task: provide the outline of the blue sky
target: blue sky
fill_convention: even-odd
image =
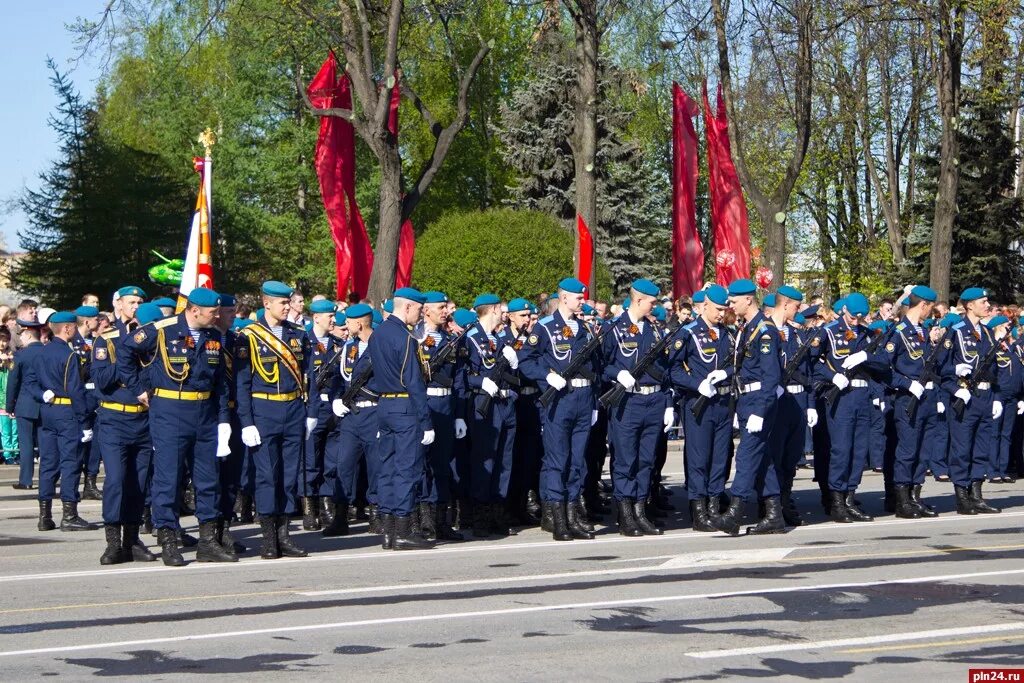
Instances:
[[[4,2],[0,14],[0,87],[4,103],[0,108],[0,148],[4,157],[0,167],[0,203],[17,196],[24,186],[36,187],[38,174],[57,156],[57,145],[54,134],[47,124],[47,118],[56,105],[56,98],[51,88],[46,63],[47,56],[52,57],[63,72],[75,67],[70,76],[79,92],[86,98],[92,97],[99,74],[100,58],[71,64],[71,60],[75,55],[75,43],[65,26],[80,16],[96,19],[102,10],[106,0],[29,0],[29,2]],[[19,251],[17,232],[27,224],[23,214],[17,212],[8,214],[0,213],[0,230],[6,250]]]

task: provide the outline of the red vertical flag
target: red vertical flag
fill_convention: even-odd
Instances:
[[[406,219],[402,224],[401,228],[396,271],[396,288],[410,286],[412,279],[412,273],[414,261],[415,243],[415,235],[413,225],[410,219]],[[401,95],[397,71],[394,85],[392,89],[389,105],[388,120],[388,129],[391,135],[397,138],[398,134],[398,117]]]
[[[703,89],[703,98],[709,173],[709,189],[711,204],[711,222],[714,233],[714,241],[716,257],[716,279],[719,284],[726,285],[737,278],[750,278],[750,244],[747,211],[740,182],[732,160],[728,129],[727,115],[720,84],[717,95],[717,115],[711,113],[706,80]]]
[[[594,247],[592,235],[582,215],[577,213],[577,227],[579,248],[578,259],[577,279],[583,282],[588,288],[588,298],[594,298],[594,279]]]
[[[698,105],[674,81],[673,86],[673,229],[672,241],[673,261],[673,297],[689,296],[703,287],[704,252],[696,224],[696,207],[695,203],[698,172],[698,158],[697,137],[692,118],[699,113]]]

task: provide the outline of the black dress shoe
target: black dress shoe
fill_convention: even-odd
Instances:
[[[25,485],[20,483],[12,484],[12,488],[16,490],[34,490],[36,486],[30,485]]]

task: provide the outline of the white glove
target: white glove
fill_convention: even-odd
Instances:
[[[943,403],[939,401],[936,405],[937,414],[943,414],[945,411],[945,407]]]
[[[966,363],[960,363],[955,366],[955,373],[957,377],[965,377],[970,375],[973,371],[973,365]]]
[[[431,429],[424,432],[421,440],[421,444],[427,446],[431,445],[434,442],[435,434],[434,430]]]
[[[564,389],[567,383],[565,379],[556,373],[552,372],[546,376],[546,381],[548,385],[554,388],[558,391]]]
[[[309,439],[311,435],[317,424],[317,418],[313,417],[307,417],[305,421],[306,430],[305,434],[305,438]]]
[[[231,434],[231,425],[228,423],[220,423],[218,426],[218,437],[217,442],[216,457],[221,458],[226,457],[231,454],[229,442]]]
[[[746,430],[750,433],[758,433],[762,431],[763,427],[763,418],[756,415],[750,415],[746,423]]]
[[[54,392],[50,390],[45,390],[42,395],[42,401],[47,404],[51,403],[55,396]]]
[[[955,397],[960,399],[966,405],[971,399],[971,392],[965,388],[961,388],[954,393]]]
[[[807,411],[807,422],[809,427],[811,428],[815,427],[818,421],[818,415],[817,410],[813,408],[809,408]]]
[[[497,384],[492,380],[488,377],[482,378],[481,386],[481,390],[488,394],[492,398],[499,392],[499,388]]]
[[[719,383],[727,378],[727,373],[723,370],[717,369],[708,374],[707,379],[712,385]]]
[[[599,414],[598,410],[593,410],[592,413],[591,422],[591,426],[594,426],[598,420]]]
[[[508,362],[511,369],[516,370],[518,367],[518,358],[514,349],[510,346],[504,346],[502,349],[502,354]]]
[[[776,387],[775,393],[777,399],[782,397],[782,396],[785,392],[785,391],[781,385]]]
[[[665,409],[663,419],[664,429],[664,433],[670,431],[675,421],[675,413],[673,408],[670,407]]]
[[[253,426],[243,427],[241,434],[241,438],[243,442],[247,447],[254,448],[261,444],[261,438],[258,430],[256,426],[252,425]]]
[[[1017,415],[1024,415],[1024,401],[1018,401],[1017,404],[1017,412],[1016,410]]]
[[[843,361],[842,366],[845,369],[851,369],[861,364],[867,360],[867,353],[864,351],[859,351],[850,355]]]
[[[916,380],[912,380],[908,390],[912,394],[919,400],[923,394],[925,387],[921,383]]]
[[[833,384],[842,390],[846,389],[849,385],[849,380],[846,376],[836,372],[832,379]]]
[[[698,392],[703,396],[710,398],[714,396],[716,392],[710,383],[708,379],[704,379],[700,384],[698,388]]]
[[[319,398],[321,402],[327,402],[331,399],[329,399],[329,395],[325,393],[319,395]]]
[[[886,405],[885,401],[880,401],[878,405],[880,412],[884,413]]]
[[[468,431],[467,424],[465,420],[461,418],[457,418],[455,421],[455,439],[461,439],[466,437]]]
[[[1003,412],[1003,407],[1002,402],[998,401],[993,401],[992,410],[992,416],[994,420],[998,420],[1002,416]]]
[[[337,398],[332,401],[332,410],[335,415],[339,417],[343,417],[348,414],[350,410],[344,403],[341,398]]]
[[[81,440],[82,443],[86,443],[90,442],[93,438],[93,430],[89,429],[82,431],[82,435]]]
[[[616,380],[628,390],[632,390],[636,384],[636,379],[626,370],[621,370],[617,373]]]
[[[876,407],[880,407],[880,399],[876,398],[872,399],[872,405],[874,405]]]
[[[739,428],[738,415],[734,413],[733,424],[733,428],[738,430]]]

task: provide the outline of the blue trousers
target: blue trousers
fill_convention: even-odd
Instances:
[[[366,496],[368,503],[378,503],[378,485],[380,462],[377,434],[379,430],[377,407],[368,407],[356,410],[340,419],[336,435],[328,443],[329,459],[335,463],[335,487],[333,493],[335,501],[339,506],[354,505],[356,501],[361,461],[365,461],[368,486]]]
[[[997,437],[996,424],[992,417],[992,405],[993,397],[990,390],[976,392],[965,408],[962,421],[957,419],[952,409],[948,407],[946,412],[950,436],[949,463],[950,477],[955,486],[969,487],[972,482],[983,480],[989,472],[995,440]]]
[[[732,414],[729,409],[729,396],[717,396],[709,400],[699,420],[693,415],[691,408],[697,397],[690,395],[682,402],[681,413],[683,420],[685,469],[687,493],[690,500],[701,498],[715,497],[724,492],[728,473],[730,447],[732,443]]]
[[[781,491],[788,494],[792,489],[797,466],[803,458],[806,439],[809,429],[807,424],[806,411],[797,396],[786,391],[778,400],[776,416],[769,439],[770,456]]]
[[[327,454],[327,445],[331,432],[337,429],[337,422],[332,413],[331,417],[320,416],[317,424],[310,436],[304,443],[305,453],[305,458],[302,487],[299,492],[303,497],[316,496],[332,496],[334,492],[336,476],[336,468],[328,466],[330,458]]]
[[[514,399],[497,397],[492,400],[488,415],[481,417],[471,403],[472,412],[470,424],[471,452],[470,497],[474,502],[483,503],[502,502],[507,497],[513,459],[513,451],[516,428],[516,415]],[[478,404],[481,399],[479,395],[473,403]]]
[[[771,465],[771,456],[768,449],[769,441],[777,410],[777,401],[770,402],[765,415],[761,415],[763,422],[762,431],[754,433],[749,432],[746,427],[747,420],[753,413],[754,401],[742,395],[737,400],[736,410],[740,429],[740,441],[735,453],[735,471],[731,491],[733,497],[749,501],[755,494],[761,499],[780,495],[780,489],[775,470]]]
[[[221,516],[219,463],[216,457],[217,417],[215,405],[210,401],[186,401],[156,397],[151,400],[149,428],[154,449],[153,470],[151,485],[151,506],[154,527],[158,529],[178,529],[179,494],[186,465],[191,472],[196,499],[196,517],[201,522],[215,521]]]
[[[232,428],[231,436],[229,442],[231,453],[224,458],[220,459],[219,469],[220,475],[220,508],[222,518],[229,520],[234,517],[234,507],[237,496],[242,487],[243,468],[245,464],[247,450],[241,441],[240,434],[241,427],[236,414],[232,413],[230,424]]]
[[[868,454],[868,466],[873,469],[882,468],[886,444],[886,422],[887,412],[891,411],[891,397],[887,396],[882,400],[886,401],[886,414],[873,404],[870,410],[870,432]]]
[[[583,482],[586,476],[586,452],[593,412],[596,402],[592,389],[587,387],[574,390],[564,390],[543,411],[543,440],[544,450],[540,474],[540,499],[546,502],[565,502],[578,499],[582,492]]]
[[[31,486],[35,469],[35,452],[38,442],[40,423],[40,419],[33,419],[17,416],[16,421],[18,429],[18,439],[20,466],[19,471],[19,483],[23,486]]]
[[[452,500],[451,484],[455,437],[454,422],[454,396],[428,396],[428,405],[435,434],[435,439],[432,445],[424,447],[425,469],[419,498],[424,502],[445,504]]]
[[[922,458],[935,477],[949,475],[949,428],[947,414],[936,412],[936,416],[926,427],[925,431]],[[949,402],[945,401],[944,406],[945,410],[949,413]],[[933,401],[933,405],[937,408],[937,401]]]
[[[377,489],[378,503],[380,512],[402,517],[410,515],[416,509],[418,489],[421,481],[424,465],[421,443],[423,428],[408,398],[381,398],[377,409],[380,437],[378,446],[380,455],[380,466]]]
[[[830,443],[830,449],[828,473],[828,488],[833,491],[846,492],[855,489],[866,466],[870,442],[871,416],[872,411],[877,412],[877,408],[872,405],[868,388],[852,387],[842,393],[826,413]]]
[[[104,453],[105,480],[103,490],[103,521],[107,524],[140,524],[145,501],[145,492],[153,457],[153,450],[149,430],[149,420],[146,413],[132,414],[116,412],[101,408],[97,413],[97,428],[94,433],[94,440],[98,440],[95,450]]]
[[[1016,401],[1005,401],[1004,406],[1004,411],[998,422],[998,442],[989,472],[991,476],[1003,477],[1008,475],[1012,437],[1018,418],[1016,414]]]
[[[256,513],[265,516],[290,515],[297,511],[298,478],[303,457],[305,408],[303,401],[299,399],[283,402],[253,399],[253,420],[260,434],[261,444],[251,451],[255,470],[255,486],[254,497]]]
[[[518,500],[526,499],[527,491],[538,489],[540,466],[543,452],[541,420],[541,411],[536,393],[516,398],[516,431],[513,449],[513,463],[509,497]]]
[[[928,464],[925,455],[926,436],[930,433],[932,423],[939,418],[935,411],[935,402],[926,396],[919,402],[914,421],[910,420],[906,412],[911,400],[911,394],[901,393],[895,397],[893,415],[897,436],[893,466],[892,483],[898,486],[923,484]]]
[[[660,393],[646,395],[627,393],[619,405],[610,409],[608,417],[610,438],[615,444],[611,471],[614,497],[617,501],[628,499],[645,501],[650,491],[652,472],[657,455],[658,441],[663,429],[663,417],[665,409],[665,396]]]
[[[78,489],[81,474],[80,445],[82,433],[82,427],[75,416],[70,406],[54,406],[46,404],[41,408],[41,427],[39,431],[39,450],[40,454],[38,500],[51,500],[55,497],[58,477],[60,481],[60,499],[65,502],[76,502],[80,500]]]

